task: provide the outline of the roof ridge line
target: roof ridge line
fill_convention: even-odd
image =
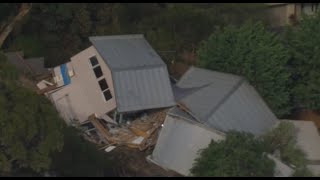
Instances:
[[[239,80],[232,88],[227,94],[228,95],[224,96],[220,102],[207,114],[204,121],[202,122],[207,122],[209,117],[210,117],[210,115],[216,112],[222,104],[224,104],[227,99],[232,95],[233,95],[236,90],[244,83],[246,79],[242,77]]]
[[[149,68],[151,69],[152,68],[166,67],[166,65],[164,64],[159,64],[155,65],[144,65],[131,68],[130,67],[122,68],[110,68],[111,71],[116,72],[131,70],[139,70]]]

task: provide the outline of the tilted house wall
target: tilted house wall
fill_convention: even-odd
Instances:
[[[145,39],[143,35],[119,35],[115,36],[97,36],[88,38],[94,45],[72,57],[70,62],[54,68],[55,78],[58,84],[62,88],[50,92],[50,96],[63,118],[67,120],[76,119],[81,123],[86,121],[90,115],[94,113],[103,119],[107,119],[113,121],[106,114],[114,110],[120,113],[127,113],[150,109],[167,107],[175,105],[175,102],[172,90],[166,65]],[[105,100],[102,90],[98,82],[103,78],[106,79],[108,88],[112,97],[111,99]],[[62,77],[66,68],[74,69],[70,81],[65,82],[65,77]],[[100,65],[103,76],[97,78],[93,69]],[[99,65],[92,66],[90,59],[92,56],[96,56]]]
[[[59,90],[49,93],[56,106],[61,115],[66,119],[76,119],[80,121],[80,123],[85,122],[91,114],[96,113],[97,116],[101,116],[116,108],[116,104],[115,100],[113,84],[112,80],[112,76],[109,68],[96,50],[92,45],[71,58],[70,66],[73,67],[74,75],[71,79],[71,83],[67,85]],[[112,98],[107,101],[104,98],[98,82],[98,81],[102,79],[105,78],[107,82],[109,88],[111,92]],[[103,73],[102,77],[96,78],[91,64],[89,59],[95,55]],[[58,70],[55,70],[59,72],[59,68],[55,68]]]

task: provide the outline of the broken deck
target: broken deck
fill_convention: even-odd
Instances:
[[[165,119],[166,113],[167,110],[159,110],[161,111],[154,112],[149,114],[147,119],[143,120],[139,118],[133,121],[129,125],[125,125],[122,127],[115,127],[111,128],[106,121],[99,119],[93,114],[89,116],[89,120],[97,130],[99,133],[108,143],[118,145],[124,145],[131,148],[136,148],[142,151],[146,150],[146,149],[155,145],[159,132],[158,132]]]

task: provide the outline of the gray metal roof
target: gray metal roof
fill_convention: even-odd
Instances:
[[[117,70],[137,68],[143,68],[147,66],[165,66],[165,64],[160,57],[150,45],[146,40],[142,34],[138,34],[136,35],[128,35],[106,36],[99,36],[89,37],[89,39],[97,50],[101,56],[112,70]]]
[[[30,58],[26,59],[27,63],[29,64],[36,75],[47,74],[51,73],[45,68],[44,63],[44,57],[37,57],[35,58]]]
[[[31,70],[34,75],[36,75],[49,74],[50,72],[44,66],[44,59],[43,57],[39,57],[33,58],[24,59],[24,54],[22,51],[18,51],[14,52],[9,52],[5,53],[6,56],[8,60],[8,62],[15,66],[16,68],[24,73],[30,72],[30,70]],[[23,59],[20,59],[20,57],[23,58]],[[29,69],[30,67],[31,69]]]
[[[175,106],[171,108],[170,109],[167,113],[169,115],[174,116],[172,117],[177,117],[183,119],[192,123],[194,123],[198,122],[193,116],[182,110],[179,107]]]
[[[172,91],[171,85],[169,81],[168,74],[166,66],[158,67],[136,70],[131,70],[119,71],[113,72],[113,81],[114,85],[117,104],[117,108],[118,112],[125,112],[156,108],[166,107],[175,105],[174,97]]]
[[[93,45],[109,67],[112,73],[112,77],[114,86],[118,112],[125,112],[134,111],[157,108],[167,107],[175,105],[175,102],[166,65],[146,40],[143,35],[137,34],[139,35],[128,35],[106,36],[98,36],[89,38]]]
[[[199,87],[208,84],[211,84],[181,99],[179,102],[189,109],[190,113],[198,120],[209,127],[224,131],[234,130],[250,132],[257,135],[262,133],[271,128],[277,120],[277,119],[263,100],[255,90],[244,78],[235,75],[202,69],[201,68],[191,67],[183,76],[177,84],[178,87],[185,88]]]
[[[183,175],[189,176],[189,171],[193,164],[195,159],[200,155],[198,153],[200,149],[205,149],[212,140],[216,141],[224,139],[224,134],[202,126],[199,124],[192,123],[170,115],[167,115],[166,119],[160,132],[160,134],[153,152],[151,158],[154,161],[159,165],[165,168],[173,170]]]

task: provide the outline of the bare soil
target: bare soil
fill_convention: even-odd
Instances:
[[[113,168],[116,174],[123,177],[177,177],[182,176],[177,173],[172,171],[168,171],[152,163],[147,161],[146,158],[148,155],[152,153],[151,149],[144,151],[140,151],[137,149],[130,148],[125,146],[118,146],[112,151],[108,153],[115,161],[113,162],[117,162],[117,166]]]
[[[294,112],[290,118],[290,119],[297,120],[313,121],[319,130],[320,128],[320,113],[316,111],[308,110],[301,110]]]

